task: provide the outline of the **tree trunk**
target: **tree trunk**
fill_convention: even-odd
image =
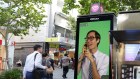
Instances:
[[[8,52],[9,54],[8,47],[8,33],[6,29],[5,40],[5,44],[6,56],[6,61],[8,69],[11,69],[9,61]]]

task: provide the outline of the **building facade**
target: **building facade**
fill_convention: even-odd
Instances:
[[[66,52],[66,50],[73,48],[75,45],[75,40],[74,40],[72,32],[70,28],[67,23],[68,23],[67,16],[62,11],[63,6],[64,2],[64,0],[52,0],[52,4],[46,4],[44,5],[45,9],[46,12],[44,13],[48,16],[45,18],[43,18],[47,21],[44,25],[40,25],[39,30],[41,30],[37,33],[36,33],[31,29],[29,29],[29,35],[25,36],[22,40],[22,38],[18,36],[15,36],[16,45],[15,50],[14,61],[14,65],[21,57],[21,55],[25,57],[22,58],[24,58],[30,53],[32,53],[28,50],[32,50],[33,46],[33,45],[38,44],[43,45],[44,50],[42,51],[45,52],[49,52],[49,53],[54,60],[58,60],[61,54]],[[21,59],[22,62],[26,61],[23,59]],[[18,54],[19,52],[23,54]]]

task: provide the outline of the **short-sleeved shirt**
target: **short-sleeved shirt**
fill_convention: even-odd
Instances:
[[[69,66],[70,60],[70,58],[66,56],[65,55],[62,59],[62,66]]]
[[[99,50],[94,54],[93,54],[95,58],[97,69],[98,72],[101,78],[102,75],[107,75],[107,73],[109,65],[109,57],[105,54],[101,52]],[[82,79],[88,79],[89,73],[89,68],[90,62],[86,57],[85,59],[82,63]]]

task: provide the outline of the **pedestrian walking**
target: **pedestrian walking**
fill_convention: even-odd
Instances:
[[[74,71],[75,67],[75,59],[73,58],[71,58],[72,62],[72,68]]]
[[[43,59],[42,62],[43,66],[47,66],[47,68],[48,69],[44,70],[43,77],[42,79],[53,79],[53,69],[51,65],[51,62],[50,62],[48,53],[43,53],[42,55]]]
[[[62,68],[62,56],[60,59],[60,68]]]
[[[44,69],[47,69],[47,66],[43,66],[42,63],[42,46],[40,45],[35,45],[34,48],[34,52],[30,54],[26,57],[25,65],[23,71],[23,79],[41,79],[42,77],[41,72],[40,71]],[[38,74],[35,75],[35,72],[38,71]]]
[[[63,58],[62,59],[63,72],[63,73],[62,77],[64,78],[68,78],[66,76],[69,70],[70,58],[69,59],[68,54],[65,54]]]
[[[52,65],[53,70],[55,70],[54,65],[54,60],[50,57],[48,57],[50,62],[51,62],[51,67]]]

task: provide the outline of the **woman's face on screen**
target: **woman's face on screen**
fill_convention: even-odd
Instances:
[[[95,32],[91,32],[90,34],[89,32],[87,39],[86,37],[87,45],[87,46],[89,50],[97,48],[97,45],[99,41],[100,40],[95,37]]]

